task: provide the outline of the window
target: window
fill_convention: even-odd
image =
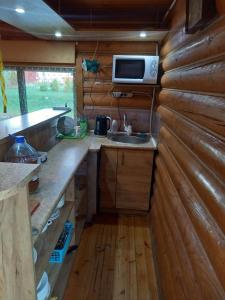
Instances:
[[[76,107],[75,100],[74,77],[75,73],[73,68],[35,67],[16,67],[14,68],[7,68],[4,73],[6,84],[6,91],[8,102],[7,112],[13,116],[46,108],[51,108],[55,106],[65,106],[65,104],[72,109],[70,116],[75,117],[75,109]]]
[[[18,87],[17,74],[16,70],[10,69],[6,70],[5,69],[3,73],[5,80],[6,90],[6,94],[8,101],[7,110],[8,114],[13,116],[20,115],[20,105]],[[3,107],[2,100],[2,94],[0,91],[0,95],[1,107]]]

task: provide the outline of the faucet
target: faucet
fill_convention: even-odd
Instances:
[[[125,112],[124,115],[124,130],[126,133],[128,129],[127,122],[127,116]]]
[[[127,124],[127,115],[128,114],[124,113],[124,131],[128,134],[126,135],[131,135],[132,133],[132,126]]]

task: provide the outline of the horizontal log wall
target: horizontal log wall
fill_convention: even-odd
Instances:
[[[163,299],[168,300],[196,299],[201,300],[220,300],[225,299],[225,157],[225,30],[225,8],[224,1],[217,0],[218,18],[209,26],[193,35],[185,34],[185,0],[178,0],[171,15],[171,29],[161,49],[162,65],[165,72],[162,78],[162,90],[159,95],[159,104],[158,111],[161,121],[158,154],[156,160],[155,181],[151,213],[151,225],[160,285]]]
[[[79,42],[76,47],[77,61],[76,59],[77,73],[76,79],[77,81],[77,90],[78,112],[87,115],[90,121],[91,127],[93,127],[96,114],[105,114],[110,116],[114,119],[118,120],[121,130],[123,130],[122,124],[123,114],[127,113],[128,119],[132,124],[134,131],[149,131],[150,121],[150,112],[153,90],[150,85],[126,85],[112,84],[112,56],[118,54],[139,54],[156,55],[156,43],[142,42],[139,43],[135,42]],[[83,71],[81,66],[83,59],[93,59],[94,56],[101,64],[98,74]],[[129,92],[133,93],[133,97],[129,98],[115,98],[110,94],[114,91],[125,92]]]

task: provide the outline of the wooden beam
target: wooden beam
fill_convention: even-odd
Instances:
[[[23,69],[22,68],[18,68],[17,70],[17,74],[18,88],[19,96],[20,110],[22,115],[27,113],[28,112],[27,101],[26,86],[25,77],[25,73]]]
[[[79,57],[76,62],[76,80],[75,78],[76,85],[77,103],[77,111],[78,115],[82,115],[83,113],[84,103],[83,86],[83,76],[82,63],[82,59],[83,58]]]

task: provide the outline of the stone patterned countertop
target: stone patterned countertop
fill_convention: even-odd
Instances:
[[[39,174],[40,181],[38,191],[30,196],[30,199],[36,200],[40,202],[40,205],[31,218],[32,227],[34,227],[40,234],[42,230],[58,203],[72,177],[89,151],[99,151],[102,146],[110,147],[129,148],[152,150],[156,150],[156,141],[152,138],[148,143],[135,145],[120,143],[109,140],[105,137],[97,137],[92,134],[81,140],[63,140],[51,149],[48,153],[48,160],[41,167]],[[35,242],[39,235],[36,235],[33,240]]]
[[[17,192],[19,188],[23,186],[30,181],[30,180],[36,173],[40,166],[36,164],[28,164],[12,163],[0,162],[0,179],[1,177],[0,184],[0,201],[6,198],[11,196]]]
[[[0,120],[0,143],[4,142],[5,139],[8,138],[9,134],[18,134],[22,131],[26,129],[34,127],[59,117],[67,113],[69,111],[67,110],[59,110],[47,109],[44,109],[30,113],[11,118],[3,119],[5,120]]]

